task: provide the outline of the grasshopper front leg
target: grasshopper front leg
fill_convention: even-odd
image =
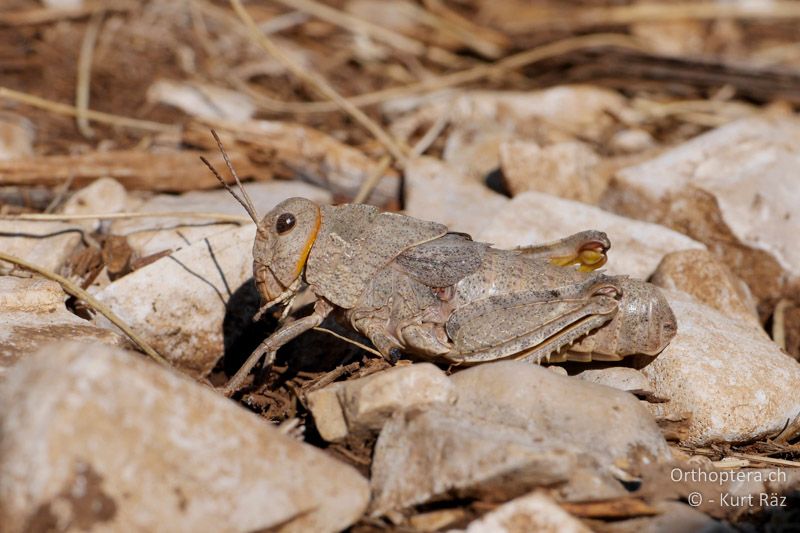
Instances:
[[[225,396],[230,397],[240,389],[245,378],[260,359],[267,353],[266,366],[271,365],[274,361],[278,349],[285,344],[307,331],[320,325],[333,309],[329,303],[323,300],[318,300],[315,305],[312,314],[285,325],[281,327],[261,343],[251,354],[245,362],[225,386],[222,391]]]

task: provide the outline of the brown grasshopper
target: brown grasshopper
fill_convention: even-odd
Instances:
[[[304,284],[316,298],[312,314],[281,326],[256,349],[224,389],[232,395],[264,354],[271,365],[280,346],[318,325],[334,310],[353,329],[369,339],[385,358],[394,363],[402,352],[417,358],[460,364],[474,364],[505,358],[534,362],[549,361],[616,361],[633,354],[657,355],[677,333],[676,319],[663,295],[652,284],[622,276],[608,276],[595,270],[605,264],[610,243],[604,232],[586,231],[549,244],[504,250],[471,239],[468,235],[449,231],[446,226],[354,203],[336,206],[319,205],[305,198],[290,198],[280,203],[261,220],[229,162],[228,166],[243,194],[240,198],[212,168],[222,183],[245,208],[258,227],[253,250],[255,283],[267,307],[282,304],[287,308]]]

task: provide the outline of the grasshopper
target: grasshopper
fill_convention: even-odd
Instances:
[[[315,298],[312,314],[283,325],[263,341],[223,389],[228,396],[237,391],[254,365],[266,354],[266,364],[272,363],[280,346],[320,324],[333,311],[347,325],[370,340],[383,356],[393,364],[402,353],[421,359],[468,365],[507,358],[538,363],[566,361],[618,361],[631,354],[658,355],[676,334],[677,326],[674,314],[660,291],[650,283],[622,276],[609,276],[595,270],[606,263],[610,241],[602,231],[585,231],[551,243],[506,250],[472,240],[469,235],[449,231],[446,226],[359,204],[319,205],[305,198],[290,198],[280,203],[261,219],[226,156],[226,162],[239,187],[241,197],[207,164],[225,187],[243,206],[258,227],[253,249],[255,283],[264,302],[261,312],[275,305],[285,305],[283,319],[302,286],[307,286]]]

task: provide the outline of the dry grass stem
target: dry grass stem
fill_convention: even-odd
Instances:
[[[101,314],[121,330],[138,346],[149,356],[159,363],[168,367],[172,366],[143,339],[136,334],[128,325],[110,309],[73,282],[51,271],[28,262],[23,259],[10,255],[0,251],[0,260],[8,262],[30,271],[37,273],[60,284],[67,293],[81,300]]]
[[[450,117],[448,111],[439,115],[431,126],[412,148],[412,157],[418,157],[424,154],[427,150],[435,141],[450,122]]]
[[[253,38],[272,56],[291,72],[320,93],[334,102],[375,137],[399,163],[404,163],[407,158],[405,151],[384,129],[365,114],[356,106],[345,99],[340,95],[320,76],[300,66],[286,54],[270,39],[258,30],[256,23],[242,5],[240,0],[229,0],[236,12],[249,29]]]
[[[328,334],[341,340],[356,346],[379,357],[383,357],[381,353],[376,350],[359,342],[341,335],[333,331],[326,328],[320,327],[315,327],[311,329]]]
[[[74,176],[71,176],[56,188],[56,193],[53,198],[44,210],[44,214],[50,214],[54,212],[66,199],[75,179]]]
[[[481,29],[473,25],[468,28],[462,23],[455,22],[452,17],[441,16],[442,10],[436,8],[441,7],[426,1],[426,6],[430,11],[411,3],[401,3],[399,8],[407,12],[420,23],[431,27],[432,31],[451,37],[487,58],[496,59],[502,55],[503,48],[496,43],[486,40]]]
[[[638,109],[644,112],[654,119],[661,119],[672,117],[682,121],[692,123],[706,127],[717,127],[737,119],[761,113],[761,109],[756,106],[740,102],[732,102],[717,100],[682,100],[667,102],[659,102],[641,98],[633,99],[633,105]]]
[[[135,119],[87,109],[84,114],[86,118],[94,121],[121,127],[164,133],[176,133],[180,131],[179,127],[151,121]],[[56,102],[5,87],[0,86],[0,98],[22,103],[57,114],[75,117],[79,115],[79,110],[73,106]]]
[[[219,222],[243,224],[252,222],[249,217],[241,215],[231,215],[222,213],[202,212],[176,212],[140,212],[118,213],[77,214],[72,215],[64,214],[28,214],[0,215],[0,220],[41,221],[69,221],[92,220],[133,219],[146,218],[189,218],[208,219]]]
[[[750,2],[724,3],[713,2],[667,4],[663,3],[634,3],[630,5],[582,8],[571,10],[554,11],[550,13],[543,11],[537,19],[537,25],[548,26],[555,24],[566,24],[571,27],[589,25],[593,26],[624,25],[642,22],[661,22],[687,20],[705,20],[738,19],[752,20],[765,19],[787,19],[800,18],[800,3],[793,1],[777,1],[764,3]]]
[[[94,49],[96,45],[98,34],[104,18],[104,12],[101,10],[94,13],[87,26],[81,46],[78,62],[76,90],[76,122],[78,129],[83,136],[87,138],[94,138],[94,132],[89,125],[86,114],[89,108],[90,92],[91,71]]]
[[[796,468],[800,467],[800,462],[787,460],[752,454],[738,453],[732,453],[731,456],[734,457],[749,460],[755,462],[759,462],[779,466],[784,466]]]
[[[392,161],[391,156],[387,155],[382,158],[369,175],[367,179],[362,184],[356,196],[353,201],[353,203],[363,203],[368,198],[379,181],[385,174],[389,167]]]
[[[440,0],[424,0],[422,4],[434,15],[445,21],[456,34],[465,40],[464,44],[489,57],[495,59],[500,57],[503,50],[511,46],[511,40],[503,33],[478,25],[454,11]]]
[[[351,32],[362,33],[376,40],[391,46],[398,50],[417,56],[427,57],[432,60],[442,63],[446,66],[455,66],[463,64],[465,59],[440,48],[432,47],[390,29],[324,4],[311,0],[275,0],[276,2],[293,9],[307,13]]]
[[[482,65],[409,84],[350,97],[345,100],[354,106],[363,107],[419,94],[448,88],[476,81],[505,72],[515,70],[543,60],[583,49],[602,47],[617,47],[646,52],[647,48],[640,40],[624,34],[600,33],[568,38],[544,45],[509,56],[492,64]],[[320,101],[312,102],[287,102],[270,98],[252,89],[247,91],[265,110],[277,113],[322,113],[338,111],[340,106],[331,102]]]
[[[215,164],[222,163],[222,158],[218,153],[184,149],[180,150],[162,150],[149,152],[133,150],[88,151],[82,154],[36,156],[16,159],[0,160],[0,185],[58,185],[69,179],[74,179],[74,186],[79,187],[99,178],[110,177],[117,180],[129,190],[135,189],[168,192],[183,192],[200,189],[215,189],[220,185],[214,176],[208,173],[199,156],[204,156]],[[242,175],[256,176],[257,172],[244,154],[234,151],[231,155]]]

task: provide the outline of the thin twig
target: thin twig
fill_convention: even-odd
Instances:
[[[356,455],[356,453],[346,448],[344,444],[336,444],[334,448],[336,452],[344,456],[352,462],[358,464],[366,466],[371,464],[371,459],[367,457]]]
[[[60,206],[67,196],[75,180],[74,174],[68,177],[62,184],[56,188],[54,197],[46,207],[43,214],[51,214],[56,208]]]
[[[354,106],[363,107],[426,92],[430,92],[476,81],[508,71],[518,69],[539,61],[587,48],[604,47],[612,46],[642,51],[648,51],[641,40],[624,34],[600,33],[568,38],[541,46],[509,56],[492,64],[482,65],[398,87],[391,88],[363,94],[348,98],[344,101]],[[339,104],[325,101],[305,102],[286,102],[270,98],[252,90],[247,92],[264,108],[273,113],[324,113],[340,110]]]
[[[86,29],[82,43],[78,60],[76,90],[76,110],[77,112],[76,121],[78,129],[85,138],[94,138],[94,132],[90,126],[86,115],[89,106],[90,92],[91,70],[94,50],[99,32],[104,16],[104,11],[100,10],[93,14]]]
[[[418,141],[412,148],[412,157],[418,157],[425,153],[446,127],[450,121],[449,109],[439,115],[428,130]]]
[[[440,19],[449,31],[462,41],[464,45],[468,46],[482,54],[493,59],[497,59],[502,55],[502,51],[510,46],[511,40],[503,33],[476,24],[467,18],[452,10],[440,0],[423,0],[423,3],[432,15]],[[422,9],[415,5],[414,9]]]
[[[449,66],[464,64],[464,59],[443,49],[427,45],[388,28],[313,0],[274,0],[277,2],[293,9],[307,13],[349,31],[362,33],[376,40],[384,42],[398,50],[418,56],[426,57]]]
[[[352,339],[343,336],[331,330],[321,327],[315,327],[311,329],[313,329],[333,336],[339,339],[354,345],[358,347],[379,357],[383,357],[381,353],[376,350],[361,343]]]
[[[340,365],[311,382],[307,382],[302,386],[304,396],[313,391],[323,388],[337,380],[340,377],[346,374],[351,374],[356,371],[357,371],[360,366],[360,362],[354,362],[347,365]]]
[[[139,336],[116,315],[112,310],[89,294],[73,282],[51,271],[14,256],[0,251],[0,260],[5,261],[34,272],[59,283],[67,293],[83,301],[105,317],[122,331],[149,356],[158,362],[169,367],[169,363],[143,339]]]
[[[542,9],[534,8],[530,11],[521,15],[527,17],[536,12],[535,22],[530,28],[556,25],[573,29],[577,27],[620,25],[655,21],[660,22],[694,20],[740,19],[745,20],[780,20],[800,18],[800,4],[795,1],[774,1],[766,3],[751,2],[731,3],[708,2],[674,3],[638,3],[616,6],[591,7],[570,9]]]
[[[175,133],[181,131],[179,127],[151,121],[135,119],[92,110],[86,110],[85,117],[94,121],[129,128],[166,133]],[[54,113],[74,117],[78,116],[79,111],[73,106],[56,102],[15,90],[0,86],[0,99],[6,99],[19,102]]]
[[[377,185],[388,169],[392,161],[392,157],[386,154],[373,169],[365,181],[361,185],[357,194],[352,203],[364,203]]]
[[[669,102],[661,102],[640,98],[635,98],[632,103],[635,108],[644,112],[654,118],[661,119],[668,117],[673,117],[679,120],[704,126],[717,127],[737,119],[753,115],[762,112],[757,106],[736,101],[700,100],[681,100]]]
[[[494,43],[488,42],[473,28],[468,29],[450,19],[443,17],[439,13],[435,13],[430,2],[425,2],[427,10],[415,3],[403,2],[397,8],[412,16],[417,22],[430,26],[435,33],[456,39],[464,45],[484,56],[495,60],[502,55],[503,49]]]
[[[353,104],[340,95],[320,76],[299,65],[268,37],[258,30],[256,23],[242,5],[241,0],[229,0],[236,13],[249,28],[252,36],[261,46],[265,51],[275,58],[286,68],[296,76],[307,83],[321,94],[334,102],[373,135],[389,152],[399,163],[404,164],[407,159],[405,150],[379,125],[371,119]]]
[[[231,215],[222,213],[204,212],[186,212],[174,211],[172,212],[143,212],[109,213],[71,214],[26,214],[0,215],[0,220],[43,221],[65,221],[88,220],[133,219],[142,218],[193,218],[210,219],[221,222],[244,223],[253,222],[249,217],[241,215]]]
[[[777,465],[777,466],[800,467],[800,462],[796,461],[792,461],[765,456],[761,456],[753,454],[737,453],[731,453],[730,456],[754,461],[758,461],[763,463]]]

